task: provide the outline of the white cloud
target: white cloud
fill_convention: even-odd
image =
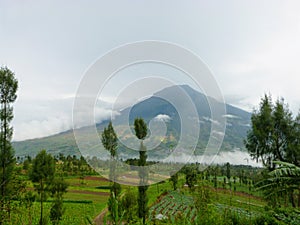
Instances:
[[[168,122],[171,120],[171,117],[165,114],[161,114],[157,115],[154,119],[159,121]]]
[[[16,141],[24,140],[33,138],[38,138],[51,135],[56,134],[63,131],[68,130],[72,128],[72,123],[71,118],[66,116],[67,117],[55,117],[47,118],[44,120],[32,120],[27,122],[23,122],[19,123],[14,126],[14,131],[15,129],[13,140]]]
[[[168,158],[168,159],[169,160],[165,159],[162,161],[169,162],[167,161],[176,162],[186,163],[188,162],[193,163],[198,162],[202,164],[208,164],[206,165],[215,164],[224,164],[228,162],[231,164],[236,165],[249,165],[257,167],[262,167],[262,166],[261,162],[256,162],[255,160],[251,160],[251,159],[250,155],[246,152],[238,150],[234,150],[236,151],[231,151],[221,152],[218,154],[205,154],[201,156],[196,155],[190,155],[183,153],[178,155],[174,155]]]
[[[223,117],[228,118],[235,119],[240,118],[238,116],[230,114],[225,114],[227,115],[223,115]]]

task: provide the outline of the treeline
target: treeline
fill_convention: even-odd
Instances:
[[[64,176],[72,176],[79,175],[77,176],[93,175],[97,174],[93,169],[87,162],[83,156],[77,157],[79,156],[73,155],[69,155],[65,156],[65,155],[61,153],[57,154],[59,155],[53,156],[54,161],[56,165],[56,169]],[[25,159],[21,165],[23,165],[22,168],[25,172],[29,170],[31,165],[32,165],[32,157],[30,156],[26,156]],[[20,167],[19,170],[21,169]]]

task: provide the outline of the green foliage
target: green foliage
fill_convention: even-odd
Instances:
[[[124,218],[128,224],[134,224],[132,223],[136,222],[137,206],[138,204],[136,194],[131,188],[130,188],[126,190],[121,200],[121,205],[122,209],[125,213],[124,214]]]
[[[245,141],[245,145],[252,157],[257,160],[259,159],[262,161],[263,165],[270,169],[274,169],[273,161],[277,160],[295,163],[299,163],[300,160],[298,151],[300,142],[299,140],[300,136],[297,136],[299,130],[299,126],[297,120],[293,120],[292,114],[285,103],[283,99],[276,101],[274,106],[271,97],[265,95],[261,101],[259,110],[253,112],[251,119],[252,126],[247,135],[247,139]]]
[[[68,184],[64,181],[63,177],[56,177],[51,183],[50,187],[50,191],[51,195],[54,199],[54,202],[50,210],[50,219],[52,223],[52,224],[56,225],[59,224],[59,221],[62,220],[62,217],[65,211],[65,209],[63,206],[63,195],[67,192]]]
[[[112,184],[110,189],[111,193],[112,193],[116,196],[119,196],[121,192],[121,185],[119,183],[113,182],[113,184]]]
[[[146,148],[143,144],[143,141],[141,141],[139,153],[139,162],[138,160],[139,171],[140,185],[138,188],[138,217],[142,219],[143,223],[144,224],[145,224],[147,215],[148,215],[148,209],[147,205],[148,201],[147,192],[148,186],[147,188],[148,182],[148,172],[146,167],[147,161],[147,155]],[[138,139],[143,140],[147,135],[147,126],[143,119],[141,118],[136,118],[134,122],[134,127],[135,133]]]
[[[146,186],[144,185],[148,185],[148,177],[147,160],[147,153],[145,145],[144,147],[142,140],[141,142],[139,154],[138,168],[138,172],[140,180],[140,181],[139,185]]]
[[[138,186],[138,200],[137,198],[138,204],[138,217],[143,219],[143,224],[145,224],[146,218],[148,215],[148,210],[149,210],[147,205],[148,201],[147,192],[148,186]]]
[[[143,140],[147,135],[147,126],[143,119],[141,118],[136,118],[134,122],[134,127],[135,133],[138,139],[139,139]]]
[[[277,161],[272,162],[276,165],[279,165],[279,167],[272,171],[268,173],[268,177],[263,180],[257,184],[258,189],[264,190],[266,199],[275,200],[275,202],[270,202],[276,206],[280,204],[279,198],[281,197],[285,198],[289,198],[293,206],[295,206],[294,199],[294,190],[299,192],[300,182],[300,167],[295,166],[294,164],[283,162]],[[298,195],[298,201],[300,204],[300,195]]]
[[[231,174],[230,168],[230,164],[228,161],[226,164],[226,176],[228,180],[230,180]]]
[[[39,224],[44,225],[46,220],[44,216],[43,215],[43,202],[46,201],[47,197],[47,191],[49,191],[49,188],[54,177],[55,169],[55,163],[53,157],[49,154],[47,154],[45,150],[42,150],[36,157],[33,161],[31,170],[29,176],[31,180],[35,183],[35,190],[39,193],[40,197],[40,220]]]
[[[172,181],[173,190],[176,190],[177,189],[178,181],[178,173],[176,172],[172,174],[170,178],[171,183]]]
[[[116,157],[117,153],[117,149],[118,145],[117,141],[118,139],[116,134],[112,125],[112,124],[111,120],[108,125],[108,127],[105,127],[103,132],[102,134],[102,138],[101,140],[103,145],[105,149],[109,151],[112,158]]]
[[[65,211],[65,208],[63,208],[63,202],[57,199],[58,200],[55,200],[50,210],[50,219],[53,225],[55,225],[59,224],[59,221],[62,220],[62,217]]]
[[[109,176],[110,180],[115,181],[116,179],[115,169],[116,157],[117,157],[118,139],[116,134],[112,125],[112,122],[110,121],[107,128],[104,128],[104,130],[102,134],[102,143],[105,148],[105,149],[109,151],[111,156],[110,167],[110,171]],[[120,219],[120,206],[119,195],[121,191],[121,187],[119,183],[113,182],[111,186],[110,195],[108,202],[108,209],[110,213],[111,220],[113,224],[118,224]]]
[[[0,67],[0,102],[1,106],[0,113],[0,212],[0,224],[4,221],[8,215],[4,214],[8,211],[6,208],[10,208],[9,203],[10,205],[11,196],[9,187],[12,180],[15,161],[14,155],[14,151],[11,144],[11,140],[13,132],[13,128],[9,126],[13,118],[13,108],[11,104],[15,101],[17,97],[16,92],[18,88],[18,82],[15,77],[14,73],[6,67]]]
[[[197,170],[193,168],[189,168],[186,172],[186,183],[191,190],[192,190],[197,182]]]
[[[110,214],[111,222],[115,225],[122,224],[122,220],[124,215],[124,211],[122,211],[122,209],[120,199],[117,195],[116,197],[113,191],[108,200],[108,206]]]
[[[200,182],[198,186],[197,186],[194,195],[193,193],[194,203],[196,208],[200,213],[204,212],[207,208],[208,204],[209,204],[212,202],[211,195],[212,195],[210,190],[204,183]]]

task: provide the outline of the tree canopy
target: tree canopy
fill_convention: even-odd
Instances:
[[[299,165],[299,139],[300,137],[299,116],[294,119],[291,112],[283,99],[279,99],[273,104],[271,96],[265,95],[261,100],[259,109],[254,111],[251,118],[251,128],[248,133],[245,141],[245,145],[253,159],[261,160],[262,164],[271,170],[275,168],[273,161],[279,160],[280,161],[290,162]]]

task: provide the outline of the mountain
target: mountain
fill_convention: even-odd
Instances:
[[[124,158],[135,156],[137,152],[128,147],[125,143],[131,144],[135,142],[132,125],[135,118],[140,117],[144,118],[147,123],[155,118],[166,123],[166,132],[162,136],[152,137],[154,142],[161,141],[159,145],[155,146],[155,151],[149,152],[150,157],[157,158],[163,155],[167,155],[171,147],[177,145],[181,135],[181,128],[185,126],[183,123],[190,121],[187,103],[187,95],[191,100],[196,109],[198,123],[194,123],[188,126],[200,126],[200,133],[198,142],[195,153],[202,154],[208,142],[208,138],[210,134],[212,124],[219,121],[212,121],[209,102],[217,107],[222,105],[214,99],[210,98],[186,85],[168,87],[152,95],[153,96],[138,103],[131,107],[122,110],[113,122],[113,124],[117,124],[115,128],[121,141],[119,145],[119,154]],[[55,155],[59,153],[74,155],[80,155],[74,136],[72,129],[58,134],[46,137],[16,142],[12,142],[17,156],[34,155],[43,148]],[[246,136],[247,131],[249,128],[251,114],[236,107],[226,104],[226,114],[222,116],[226,118],[226,130],[225,135],[221,149],[223,151],[230,151],[237,148],[244,150],[243,140]],[[107,152],[99,144],[99,139],[93,141],[89,140],[89,146],[87,152],[80,152],[86,155],[93,155],[96,151],[95,155],[107,156]],[[90,136],[90,130],[88,126],[77,130],[76,133],[84,135],[84,140],[88,140]],[[185,132],[185,141],[182,145],[188,147],[193,135],[193,133]],[[105,121],[96,125],[98,131],[101,132],[106,125],[108,121]],[[169,99],[176,101],[178,110],[184,113],[182,117],[174,105],[167,101]],[[129,121],[131,132],[126,125]],[[156,129],[160,132],[160,126]],[[153,123],[154,130],[156,125]]]

